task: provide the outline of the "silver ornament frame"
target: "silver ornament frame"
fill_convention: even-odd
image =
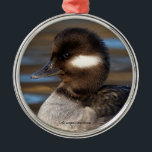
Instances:
[[[134,52],[133,49],[128,41],[122,33],[115,27],[108,22],[98,17],[88,14],[63,14],[51,18],[43,22],[33,29],[27,36],[24,40],[19,48],[15,58],[13,70],[13,83],[16,96],[21,107],[27,116],[37,125],[44,130],[54,135],[55,135],[66,138],[72,138],[76,139],[85,138],[91,137],[102,133],[113,127],[115,125],[124,117],[130,108],[134,101],[137,92],[139,79],[139,72],[138,63]],[[109,121],[103,125],[96,129],[89,131],[81,133],[77,133],[66,131],[60,130],[52,127],[46,124],[37,117],[31,110],[25,101],[23,94],[21,90],[20,81],[20,67],[22,58],[27,47],[34,37],[41,31],[52,24],[56,23],[56,22],[64,20],[68,20],[69,19],[82,19],[87,20],[98,23],[99,24],[105,27],[115,34],[121,41],[124,45],[129,55],[131,61],[132,67],[133,76],[132,83],[131,91],[129,95],[128,99],[125,104],[119,112]]]

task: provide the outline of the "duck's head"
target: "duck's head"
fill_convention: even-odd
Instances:
[[[53,42],[51,56],[50,61],[40,70],[32,75],[32,78],[37,78],[46,77],[54,75],[58,75],[62,80],[62,86],[67,87],[67,88],[75,93],[86,93],[84,92],[91,93],[96,92],[102,85],[103,83],[106,79],[109,72],[109,59],[107,51],[103,42],[96,34],[86,29],[78,28],[68,28],[56,35]]]

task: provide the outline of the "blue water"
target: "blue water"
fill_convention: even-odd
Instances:
[[[20,77],[20,82],[24,83],[28,82],[32,83],[43,82],[58,82],[62,80],[58,77],[56,76],[54,76],[44,78],[36,79],[32,79],[30,78],[32,74],[21,74]]]
[[[112,49],[119,49],[120,50],[125,49],[125,47],[123,43],[118,39],[114,38],[116,39],[110,38],[105,39],[103,40],[104,42],[107,47],[107,48]]]
[[[39,94],[36,94],[24,93],[24,97],[27,104],[35,104],[40,103],[44,101],[48,98],[48,95],[41,94],[43,95]]]

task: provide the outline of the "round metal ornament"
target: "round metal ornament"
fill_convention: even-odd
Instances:
[[[16,95],[20,105],[28,117],[38,126],[48,132],[55,135],[67,138],[75,138],[75,139],[91,137],[103,133],[118,123],[123,118],[130,108],[135,98],[138,86],[139,73],[137,60],[134,52],[128,41],[118,29],[106,21],[98,17],[87,14],[63,14],[51,18],[43,22],[33,29],[27,36],[22,43],[17,53],[14,64],[13,75],[13,82]],[[107,63],[108,69],[103,83],[98,82],[101,86],[97,90],[101,89],[100,93],[96,93],[96,89],[93,94],[92,92],[87,95],[86,90],[71,88],[75,91],[71,92],[70,87],[73,85],[85,88],[85,79],[89,78],[89,82],[86,88],[92,84],[91,80],[95,83],[98,78],[90,79],[94,76],[96,65],[101,65],[101,76],[105,70],[103,65]],[[51,71],[43,71],[51,67],[42,68],[43,74],[38,72],[33,76],[32,74],[40,68],[51,58],[50,63],[52,67],[53,56],[60,54],[59,48],[61,47],[59,43],[63,43],[62,50],[64,53],[59,59],[61,64],[54,68],[58,68],[62,66],[66,63],[60,70],[62,70],[62,74],[51,77],[39,79],[31,79],[31,77],[39,78]],[[60,87],[63,82],[69,80],[73,82],[77,80],[72,77],[74,72],[76,78],[77,72],[82,71],[80,75],[80,80],[74,85],[73,83],[65,89]],[[100,54],[96,49],[100,37],[101,41],[105,49],[103,53]],[[122,104],[120,98],[125,96],[129,87],[129,93]],[[94,51],[83,52],[84,49],[90,48],[94,48]],[[84,71],[88,70],[93,72],[86,77]],[[99,104],[97,94],[101,94],[101,104]],[[66,74],[69,72],[71,75],[70,79]],[[102,123],[96,123],[101,118]],[[105,60],[107,54],[109,61]],[[63,71],[65,70],[67,65],[69,70]],[[73,71],[70,73],[71,67],[72,66]],[[79,38],[81,39],[79,43],[77,43]],[[57,97],[55,92],[59,93]],[[103,49],[100,44],[99,48]],[[67,40],[69,36],[71,40]],[[78,49],[80,45],[82,49]],[[106,120],[110,115],[110,119]],[[112,107],[118,104],[115,108]],[[72,48],[74,50],[71,54]],[[99,80],[103,81],[102,78]],[[91,43],[86,43],[88,41]],[[102,56],[100,60],[100,55]],[[111,86],[116,86],[112,88]],[[86,94],[87,100],[85,97]],[[66,104],[67,110],[65,107]]]

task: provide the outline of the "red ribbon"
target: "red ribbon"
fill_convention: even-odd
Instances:
[[[89,11],[89,0],[63,0],[63,2],[62,6],[63,10],[67,13],[82,14],[87,14]]]

